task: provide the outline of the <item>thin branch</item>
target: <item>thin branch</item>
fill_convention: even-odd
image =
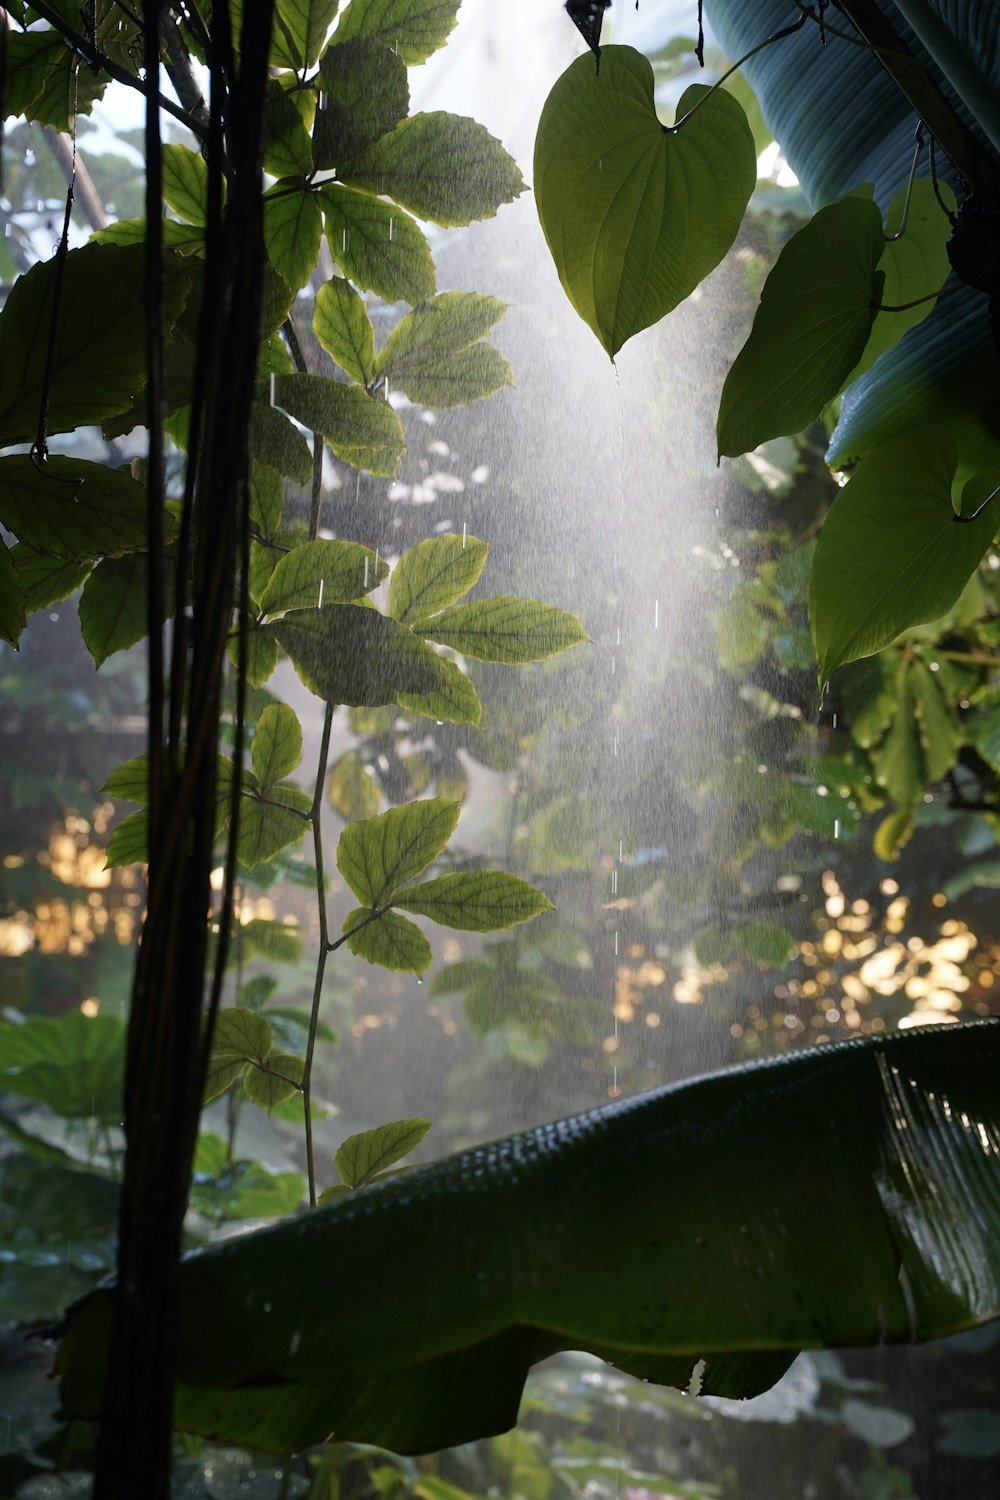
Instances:
[[[324,720],[314,793],[312,819],[317,898],[319,911],[320,945],[314,982],[309,1029],[302,1081],[308,1185],[310,1206],[315,1206],[317,1200],[311,1104],[312,1070],[327,957],[330,951],[321,818],[323,792],[325,785],[334,706],[330,701],[325,705]]]
[[[108,222],[103,203],[84,162],[74,151],[72,138],[50,126],[44,126],[43,131],[46,142],[65,177],[68,184],[75,176],[75,199],[90,227],[96,231],[106,228]]]

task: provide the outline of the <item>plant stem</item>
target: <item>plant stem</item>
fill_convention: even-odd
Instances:
[[[312,1068],[327,957],[330,951],[322,837],[322,800],[325,781],[334,706],[328,702],[325,706],[324,720],[311,817],[313,832],[314,854],[319,915],[320,945],[315,976],[302,1083],[309,1199],[311,1207],[316,1205],[315,1159],[312,1126],[311,1101]]]

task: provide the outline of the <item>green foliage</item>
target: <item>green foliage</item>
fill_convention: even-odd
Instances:
[[[275,1052],[273,1030],[265,1016],[245,1007],[230,1007],[219,1011],[212,1033],[211,1046],[203,1096],[206,1103],[224,1093],[241,1079],[245,1098],[269,1111],[301,1092],[304,1066],[302,1057]]]
[[[61,1116],[117,1124],[121,1121],[125,1027],[122,1021],[111,1016],[88,1017],[77,1011],[56,1019],[32,1017],[17,1023],[5,1022],[0,1026],[0,1087],[22,1098],[40,1100]]]
[[[665,129],[658,120],[653,99],[653,71],[646,59],[629,47],[603,47],[599,73],[589,55],[573,62],[551,91],[540,118],[534,157],[534,186],[541,223],[567,296],[612,357],[628,339],[675,308],[721,260],[733,243],[756,178],[753,140],[743,111],[731,96],[693,85],[680,99],[676,126]]]
[[[419,624],[418,633],[475,659],[510,664],[521,664],[543,660],[589,638],[578,619],[566,612],[536,601],[512,596],[500,596],[448,607]]]
[[[446,535],[421,542],[402,557],[392,573],[389,596],[389,614],[406,624],[416,625],[456,602],[479,580],[487,559],[489,545],[471,536]]]
[[[359,901],[372,908],[388,906],[399,889],[420,874],[439,856],[457,825],[460,806],[441,797],[392,809],[383,815],[345,828],[338,843],[337,858],[338,868]]]
[[[426,1136],[433,1125],[425,1119],[416,1117],[385,1124],[375,1129],[350,1136],[336,1152],[335,1164],[345,1186],[351,1190],[365,1187],[413,1150]]]
[[[505,306],[495,298],[473,293],[452,292],[431,299],[399,321],[375,361],[375,374],[401,389],[412,401],[441,408],[465,404],[488,396],[514,381],[508,362],[483,338],[505,312]]]

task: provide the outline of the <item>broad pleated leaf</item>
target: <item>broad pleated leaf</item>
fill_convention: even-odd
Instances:
[[[464,930],[486,932],[510,928],[553,908],[552,902],[534,886],[514,875],[496,869],[447,874],[396,894],[393,904],[398,908],[427,917],[443,925]]]
[[[415,636],[408,628],[370,608],[348,605],[331,605],[318,610],[296,611],[263,628],[288,654],[305,686],[323,700],[357,706],[379,706],[394,702],[402,693],[434,693],[449,688],[448,665],[426,643]]]
[[[360,1188],[415,1149],[433,1127],[431,1122],[418,1116],[389,1123],[348,1137],[336,1153],[335,1164],[344,1183],[351,1188]]]
[[[355,895],[365,906],[373,908],[387,905],[399,888],[417,876],[442,852],[458,822],[459,804],[439,798],[406,804],[376,817],[349,825],[341,835],[337,852],[337,866]]]
[[[765,284],[749,338],[732,366],[723,388],[717,424],[719,455],[739,456],[773,437],[797,433],[818,418],[824,406],[836,395],[863,353],[882,294],[883,273],[877,270],[884,246],[881,217],[874,204],[861,198],[847,198],[822,210],[785,245]]]
[[[1000,521],[1000,495],[987,500],[1000,483],[1000,472],[971,481],[963,494],[961,510],[967,521],[956,515],[952,503],[952,485],[958,461],[957,447],[945,433],[926,431],[906,434],[889,441],[863,462],[836,499],[824,523],[814,557],[809,588],[809,612],[821,681],[843,663],[876,653],[905,629],[939,618],[955,602],[987,548]]]
[[[105,1123],[118,1125],[121,1121],[125,1026],[119,1018],[108,1015],[86,1016],[77,1011],[55,1019],[33,1016],[18,1024],[0,1023],[0,1089],[19,1097],[41,1101],[65,1118],[95,1118]]]
[[[429,942],[423,932],[414,923],[390,910],[384,911],[370,921],[370,909],[362,907],[354,910],[345,921],[343,930],[347,938],[347,946],[354,955],[376,965],[393,971],[421,974],[430,966],[433,956]]]
[[[42,391],[49,368],[47,427],[49,435],[98,422],[128,409],[133,394],[144,389],[146,380],[144,277],[145,245],[89,244],[66,253],[51,367],[48,354],[56,276],[56,258],[38,263],[16,280],[0,314],[0,445],[35,441]],[[168,253],[163,314],[168,337],[189,294],[193,270],[183,256]]]
[[[338,540],[321,539],[304,543],[281,557],[274,568],[258,601],[262,614],[275,614],[290,610],[318,608],[325,604],[346,603],[359,598],[378,586],[388,573],[388,565],[374,553],[357,543]]]
[[[560,1348],[589,1349],[641,1378],[687,1386],[698,1363],[704,1392],[744,1397],[772,1385],[800,1347],[879,1345],[941,1336],[1000,1315],[1000,1024],[990,1022],[916,1029],[809,1050],[657,1090],[418,1168],[367,1188],[364,1206],[348,1194],[308,1215],[224,1242],[181,1263],[176,1425],[224,1439],[291,1451],[330,1436],[412,1452],[448,1446],[512,1426],[528,1366]],[[66,1412],[91,1418],[100,1402],[99,1371],[110,1333],[110,1297],[102,1291],[72,1310],[59,1359]],[[830,1266],[850,1265],[851,1276],[831,1276]],[[380,1288],[377,1299],[358,1295],[366,1285]],[[617,1226],[612,1254],[608,1250],[607,1225]]]
[[[413,305],[432,295],[435,289],[435,270],[427,240],[412,218],[395,205],[339,184],[327,184],[320,188],[319,195],[331,255],[351,281],[363,290],[371,290],[389,302],[401,300]]]
[[[418,627],[419,633],[476,659],[511,664],[539,661],[589,639],[579,620],[566,612],[538,601],[513,596],[498,597],[452,606]]]
[[[420,542],[404,554],[392,572],[389,593],[389,613],[403,623],[414,625],[457,601],[478,581],[485,566],[490,545],[472,536],[447,534]]]
[[[422,63],[435,51],[443,45],[454,26],[460,0],[351,0],[341,15],[335,37],[337,43],[356,36],[376,38],[397,52],[406,64],[412,66]]]
[[[0,456],[0,522],[35,551],[51,557],[72,560],[121,555],[147,547],[148,538],[145,487],[134,480],[128,467],[116,468],[52,454],[42,469],[36,468],[28,454]],[[178,535],[174,517],[163,514],[163,536],[167,543]]]
[[[322,346],[334,360],[354,381],[363,386],[369,385],[375,374],[374,330],[363,301],[356,291],[342,277],[334,277],[321,287],[316,297],[313,318],[313,331]]]
[[[517,197],[525,186],[518,167],[502,146],[483,126],[470,119],[440,111],[414,114],[357,155],[338,164],[339,177],[349,185],[377,194],[387,195],[419,217],[446,226],[463,225],[475,220],[493,217],[499,207]]]
[[[733,243],[756,180],[756,151],[744,111],[731,95],[695,84],[684,93],[677,108],[678,121],[701,100],[699,109],[675,131],[662,127],[654,107],[654,72],[647,59],[630,47],[602,47],[599,74],[589,54],[575,60],[557,82],[544,105],[535,144],[534,189],[542,227],[567,297],[612,357],[631,336],[660,319],[687,297],[723,257]]]
[[[357,387],[317,376],[297,374],[277,376],[273,382],[275,400],[306,427],[321,433],[333,452],[356,467],[387,477],[395,477],[405,446],[405,437],[400,419],[385,401],[369,395]]]

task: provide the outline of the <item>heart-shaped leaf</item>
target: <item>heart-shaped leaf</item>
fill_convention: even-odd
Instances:
[[[743,110],[731,95],[695,84],[684,93],[678,107],[679,127],[663,127],[654,109],[654,73],[647,59],[630,47],[603,47],[599,74],[590,55],[578,58],[557,81],[543,108],[535,145],[534,187],[541,224],[567,296],[612,357],[632,335],[660,319],[686,298],[720,261],[733,243],[757,177],[753,138]]]
[[[966,485],[958,516],[952,504],[952,485],[958,462],[958,449],[945,432],[924,430],[903,434],[887,442],[861,464],[831,508],[815,551],[809,590],[809,612],[821,681],[843,663],[876,653],[907,628],[939,618],[955,602],[990,543],[1000,518],[1000,474],[979,475]]]

